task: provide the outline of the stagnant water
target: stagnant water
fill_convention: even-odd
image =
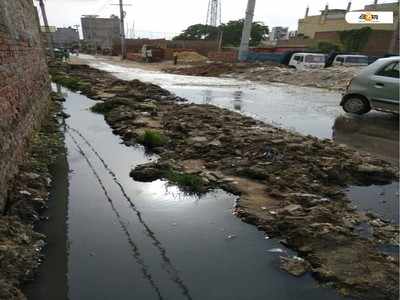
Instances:
[[[199,77],[168,74],[157,71],[152,71],[118,65],[114,62],[83,54],[84,61],[91,66],[111,73],[120,79],[127,80],[137,79],[157,84],[192,102],[200,104],[212,104],[242,113],[272,124],[304,134],[309,134],[321,138],[328,138],[362,151],[366,151],[397,165],[399,161],[399,122],[397,117],[392,115],[378,112],[371,112],[362,116],[352,116],[344,113],[339,104],[341,97],[340,93],[315,88],[301,87],[277,83],[259,84],[254,82],[223,78]]]
[[[61,190],[67,189],[68,207],[66,220],[68,247],[66,253],[65,259],[56,259],[42,266],[38,278],[27,290],[29,299],[68,299],[73,300],[100,299],[210,299],[236,299],[240,300],[263,299],[280,299],[328,300],[345,299],[331,289],[319,287],[310,275],[295,278],[279,270],[279,254],[268,252],[269,249],[279,248],[291,255],[277,240],[268,239],[253,226],[244,223],[231,214],[235,197],[222,191],[213,191],[201,197],[187,195],[165,182],[141,183],[133,181],[129,176],[131,167],[157,158],[146,155],[142,148],[128,147],[122,144],[120,138],[114,135],[102,117],[87,110],[94,102],[81,95],[64,90],[67,96],[65,111],[72,116],[66,120],[65,129],[68,165],[70,169],[68,184],[55,178]],[[48,223],[58,228],[61,235],[64,230],[62,224]],[[57,190],[53,190],[52,203],[58,202]],[[57,284],[48,279],[57,276]]]

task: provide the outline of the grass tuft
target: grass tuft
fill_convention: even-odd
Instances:
[[[159,132],[150,130],[146,130],[143,135],[138,138],[138,142],[146,147],[150,148],[159,147],[165,145],[167,142],[167,138],[164,136]]]
[[[177,185],[185,190],[192,192],[199,193],[204,191],[204,183],[201,177],[196,175],[181,173],[171,169],[170,169],[166,171],[165,170],[164,177],[167,179],[172,183]]]
[[[73,91],[86,91],[90,89],[90,83],[82,81],[77,77],[65,75],[54,75],[51,80],[63,86],[68,88]]]

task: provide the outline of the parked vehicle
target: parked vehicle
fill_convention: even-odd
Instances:
[[[384,58],[378,60],[361,71],[361,73],[353,78],[349,83],[344,94],[340,104],[346,112],[356,114],[364,114],[372,110],[378,110],[399,114],[399,102],[400,74],[399,72],[400,56]]]
[[[346,66],[367,66],[368,64],[368,56],[362,55],[337,55],[334,60],[333,63],[334,66],[339,66],[337,65]]]
[[[312,53],[294,53],[291,58],[289,62],[289,66],[290,68],[294,68],[300,70],[316,68],[324,68],[325,64],[326,58],[324,54]]]

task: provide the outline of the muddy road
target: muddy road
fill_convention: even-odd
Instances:
[[[194,103],[203,104],[211,104],[237,111],[267,123],[304,134],[324,138],[331,139],[355,148],[357,150],[366,151],[395,164],[399,163],[399,126],[398,117],[378,112],[372,112],[363,116],[351,116],[345,113],[339,105],[341,97],[340,93],[316,88],[300,87],[278,83],[262,84],[242,80],[175,75],[147,69],[132,68],[127,64],[103,58],[97,58],[87,55],[81,55],[79,59],[74,58],[75,62],[86,63],[93,67],[109,72],[121,79],[126,80],[138,79],[145,82],[151,82],[188,99]]]

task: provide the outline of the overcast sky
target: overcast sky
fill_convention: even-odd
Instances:
[[[180,32],[190,25],[205,22],[209,0],[124,0],[124,3],[133,5],[125,8],[127,15],[126,22],[128,28],[132,28],[134,22],[136,35],[142,37],[170,37]],[[306,6],[310,5],[310,14],[316,14],[324,8],[325,4],[329,3],[330,8],[346,8],[348,0],[258,0],[255,15],[255,21],[261,21],[270,26],[287,26],[296,31],[298,19],[304,16]],[[118,0],[45,0],[50,25],[61,27],[79,24],[81,15],[98,15],[107,17],[113,14],[119,14],[119,7],[110,5],[120,2]],[[247,0],[222,0],[222,21],[225,22],[244,17]],[[364,5],[373,3],[373,0],[353,0],[352,9],[363,8]],[[380,0],[379,3],[394,2],[393,0]]]

